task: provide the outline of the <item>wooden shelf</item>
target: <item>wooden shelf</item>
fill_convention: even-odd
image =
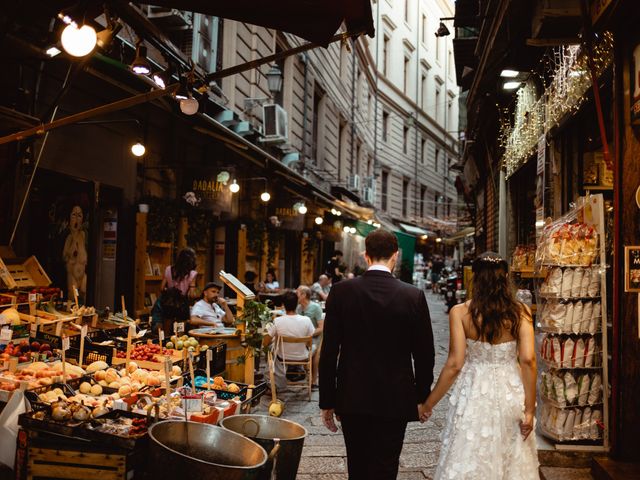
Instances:
[[[145,281],[162,281],[163,277],[162,275],[154,275],[148,276],[150,275],[145,275]]]
[[[582,186],[584,190],[603,191],[612,191],[614,187],[610,186],[591,185]]]
[[[148,247],[158,248],[171,249],[172,247],[172,243],[168,242],[148,242]]]

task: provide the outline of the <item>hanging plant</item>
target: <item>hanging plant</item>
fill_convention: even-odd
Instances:
[[[275,268],[276,255],[282,239],[284,235],[282,231],[272,228],[268,230],[268,239],[267,264],[267,268]]]
[[[258,259],[258,263],[261,263],[264,252],[264,233],[267,231],[263,220],[251,220],[246,223],[246,234],[248,250],[254,254]]]
[[[308,235],[303,245],[303,249],[304,257],[307,262],[312,262],[315,258],[318,252],[321,242],[322,237],[321,232],[317,231],[308,232]]]
[[[172,199],[150,196],[140,198],[140,203],[145,203],[149,205],[149,212],[147,215],[147,239],[151,242],[173,242],[177,231],[178,220],[180,216],[180,209],[177,201]]]
[[[253,355],[257,362],[262,352],[267,350],[262,346],[263,340],[263,326],[271,320],[271,313],[269,308],[266,304],[253,300],[246,300],[243,308],[238,310],[239,318],[237,324],[241,323],[245,323],[245,341],[242,345],[247,349],[244,354],[237,357],[237,364],[245,364],[247,354]]]
[[[194,208],[188,207],[184,209],[184,215],[187,219],[188,223],[187,233],[185,235],[186,244],[195,248],[204,247],[208,244],[209,232],[211,227],[210,214],[209,212]]]

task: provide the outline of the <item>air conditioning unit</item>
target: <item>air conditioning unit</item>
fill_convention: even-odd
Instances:
[[[269,104],[263,106],[263,134],[262,143],[283,143],[287,142],[288,138],[287,112],[279,104]]]
[[[364,188],[369,188],[373,190],[375,189],[376,183],[375,176],[371,175],[373,176],[368,176],[364,177]]]
[[[366,203],[373,205],[375,202],[375,189],[368,187],[364,187],[363,192],[363,201]]]
[[[347,181],[348,189],[352,191],[357,192],[360,190],[360,179],[359,175],[355,174],[353,175],[349,175]]]

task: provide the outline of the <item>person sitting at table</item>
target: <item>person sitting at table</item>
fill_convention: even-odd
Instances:
[[[255,283],[257,276],[255,272],[251,271],[246,271],[245,274],[245,280],[244,285],[255,294],[258,293],[257,290]]]
[[[331,288],[331,284],[328,276],[324,274],[319,276],[318,281],[312,284],[311,289],[311,300],[318,301],[325,301],[329,293]]]
[[[274,373],[276,388],[281,389],[286,388],[286,374],[282,356],[284,352],[284,360],[289,360],[298,361],[307,359],[312,352],[308,351],[306,345],[299,343],[282,343],[283,347],[276,350],[273,345],[278,345],[277,340],[279,336],[298,338],[312,336],[316,330],[310,318],[296,313],[296,309],[298,305],[298,295],[293,291],[287,291],[282,296],[286,314],[276,318],[273,323],[269,323],[266,327],[266,333],[263,338],[263,346],[268,346],[273,343],[272,348],[274,351]]]
[[[319,360],[320,348],[324,322],[324,314],[321,307],[318,303],[311,300],[312,291],[308,286],[300,285],[296,291],[298,298],[298,305],[296,312],[301,315],[309,317],[315,328],[313,335],[313,340],[314,350],[312,370],[313,374],[312,383],[312,387],[317,388],[318,364]]]
[[[280,288],[279,282],[277,280],[274,269],[269,269],[266,274],[265,282],[260,285],[259,291],[262,293],[275,293],[279,292]]]
[[[221,284],[214,282],[210,282],[205,285],[202,295],[202,299],[196,302],[191,309],[190,325],[198,327],[205,326],[223,327],[226,325],[233,325],[235,319],[225,299],[219,295],[222,288]]]

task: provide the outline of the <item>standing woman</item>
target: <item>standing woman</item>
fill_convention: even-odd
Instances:
[[[452,386],[446,425],[442,437],[442,447],[434,480],[534,480],[539,478],[536,439],[532,433],[534,424],[536,393],[536,359],[532,317],[529,308],[516,300],[508,274],[508,263],[496,253],[486,252],[473,261],[473,297],[470,301],[452,308],[449,316],[450,328],[449,356],[434,388],[423,405],[422,421],[429,418],[433,409]]]
[[[196,265],[196,255],[194,250],[188,247],[179,251],[175,264],[166,267],[163,277],[160,296],[153,308],[152,313],[154,327],[162,326],[165,332],[170,332],[174,322],[183,322],[189,320],[190,316],[189,309],[190,300],[196,297],[195,282],[197,276]]]

